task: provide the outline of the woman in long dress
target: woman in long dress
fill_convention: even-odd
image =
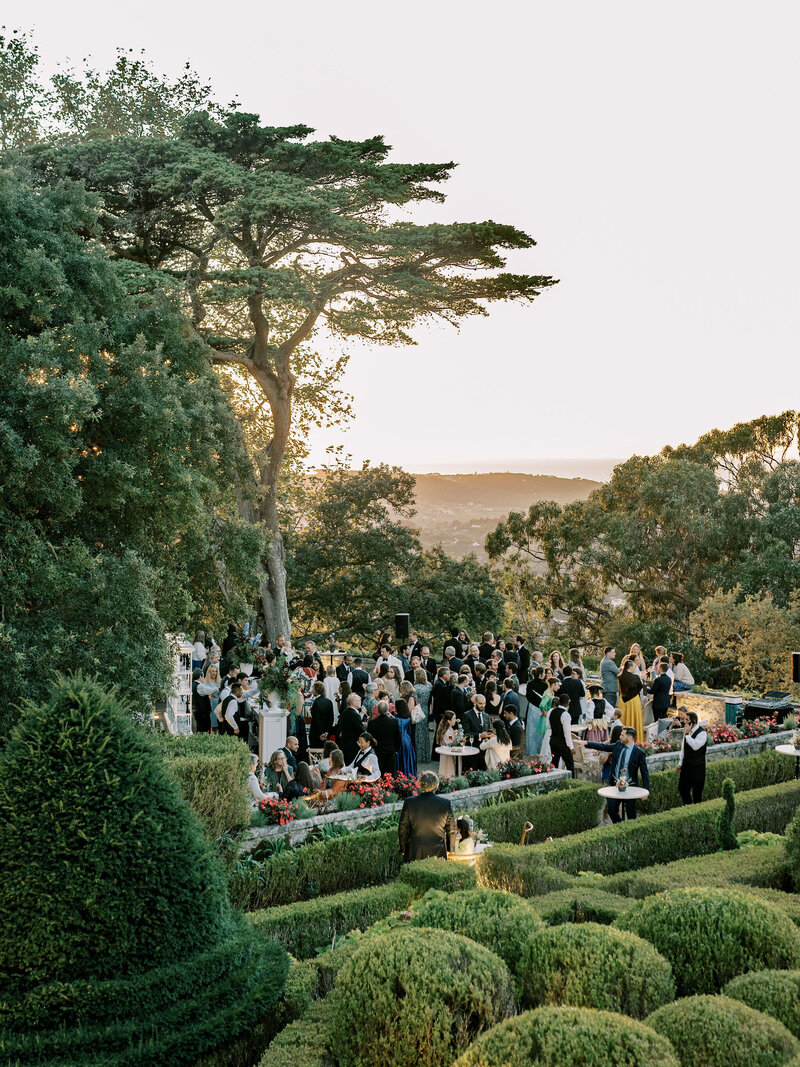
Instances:
[[[435,736],[434,748],[449,745],[456,739],[456,713],[450,710],[442,714]],[[440,754],[439,767],[439,778],[448,778],[456,775],[456,761],[454,756]]]
[[[401,738],[401,745],[398,754],[398,770],[405,775],[413,777],[417,775],[417,758],[414,744],[413,729],[409,707],[405,699],[400,698],[395,701],[395,710]]]
[[[538,753],[542,758],[549,759],[551,755],[550,741],[551,731],[549,725],[549,715],[556,700],[558,691],[561,683],[557,676],[553,675],[548,680],[548,688],[540,702],[541,715],[536,728],[541,740]]]
[[[539,729],[539,721],[543,714],[541,702],[549,687],[544,678],[544,667],[538,666],[531,669],[531,680],[527,683],[526,692],[528,707],[526,719],[525,754],[531,756],[539,754],[543,737],[543,733]]]
[[[631,727],[636,730],[636,739],[640,741],[644,739],[643,711],[640,693],[643,687],[642,679],[636,671],[636,664],[634,659],[629,658],[625,662],[623,669],[618,678],[620,697],[619,710],[621,714],[621,721],[624,726]]]
[[[427,711],[422,708],[417,697],[415,688],[410,681],[404,681],[401,685],[401,695],[407,702],[412,719],[414,742],[418,769],[423,764],[430,761],[430,739],[427,715]]]

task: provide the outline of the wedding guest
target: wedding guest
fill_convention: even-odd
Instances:
[[[279,798],[277,792],[266,793],[263,789],[257,773],[259,761],[257,754],[251,755],[251,766],[248,778],[248,784],[250,795],[250,805],[252,810],[256,810],[259,804],[262,800]]]
[[[676,770],[680,773],[678,788],[683,804],[700,803],[702,799],[706,774],[706,755],[708,738],[707,731],[700,726],[697,713],[689,711],[688,722],[685,727],[678,764]]]
[[[451,803],[445,798],[434,793],[439,784],[439,777],[432,771],[424,771],[419,775],[420,794],[406,799],[403,804],[398,830],[400,850],[406,863],[430,857],[440,857],[446,859],[448,851],[452,852],[455,845],[455,824]]]
[[[512,745],[511,752],[512,757],[521,755],[523,745],[525,738],[525,730],[521,721],[517,716],[513,707],[510,706],[503,709],[502,717]]]
[[[554,768],[558,768],[559,761],[563,762],[566,769],[570,771],[574,777],[574,751],[573,737],[570,728],[572,722],[569,708],[570,698],[566,695],[561,695],[558,702],[554,705],[548,715],[548,721],[550,736],[549,742]]]
[[[324,688],[324,695],[333,703],[335,703],[341,688],[341,680],[337,677],[335,668],[332,666],[328,666],[325,671],[325,677],[323,682]],[[347,677],[343,680],[347,681]]]
[[[670,705],[672,689],[672,682],[668,675],[668,669],[666,664],[659,661],[657,665],[657,674],[653,681],[651,689],[652,697],[652,709],[653,717],[656,721],[668,716]]]
[[[332,732],[334,725],[334,705],[332,699],[327,695],[325,684],[318,681],[313,685],[314,699],[310,711],[311,722],[309,732],[309,747],[314,748],[320,748]]]
[[[288,764],[285,752],[282,748],[272,753],[267,766],[264,771],[264,777],[265,785],[268,791],[284,796],[293,781],[293,774]]]
[[[633,728],[623,727],[619,740],[614,743],[588,742],[578,740],[576,744],[611,753],[611,763],[610,784],[615,785],[621,776],[625,775],[630,785],[638,786],[640,773],[642,779],[641,784],[643,788],[649,789],[649,773],[644,752],[635,745],[636,733]],[[636,800],[627,800],[609,799],[607,803],[609,816],[613,824],[621,821],[620,807],[624,803],[626,816],[628,820],[636,818]]]
[[[615,664],[616,651],[613,646],[607,646],[604,651],[604,656],[600,664],[601,684],[605,699],[615,707],[617,706],[619,692],[618,679],[620,668]]]
[[[470,821],[466,818],[460,818],[456,824],[458,835],[458,840],[456,843],[455,853],[459,855],[473,855],[475,851],[475,842],[472,835]]]
[[[331,765],[331,753],[337,750],[337,743],[331,739],[324,742],[322,758],[318,762],[316,766],[323,778],[330,769]]]
[[[497,722],[494,728],[494,734],[480,742],[479,746],[484,754],[486,769],[493,770],[500,764],[507,761],[511,754],[511,739],[502,722]]]
[[[389,714],[389,706],[387,701],[383,700],[377,703],[376,707],[377,715],[370,723],[370,729],[375,741],[375,750],[378,760],[381,775],[395,773],[397,769],[397,758],[401,745],[401,734],[397,719]]]
[[[398,770],[408,776],[417,776],[417,762],[413,734],[413,725],[411,719],[411,712],[405,699],[399,697],[395,703],[396,720],[400,731],[401,742],[398,754]]]
[[[675,693],[689,691],[695,683],[692,675],[689,669],[683,661],[683,654],[676,652],[670,653],[670,662],[672,666],[673,678],[673,689]]]
[[[363,723],[361,713],[361,698],[355,693],[350,694],[347,705],[341,714],[337,727],[337,736],[339,747],[344,754],[347,763],[351,763],[356,757],[358,750],[358,739],[363,731]]]
[[[643,715],[642,703],[640,694],[643,688],[642,678],[637,671],[635,657],[625,659],[623,668],[619,676],[620,709],[623,725],[633,728],[639,738],[644,736]]]
[[[439,721],[434,740],[434,748],[451,745],[456,740],[456,717],[454,711],[445,711]],[[444,778],[454,777],[456,773],[456,761],[453,756],[440,754],[439,765],[439,777]]]

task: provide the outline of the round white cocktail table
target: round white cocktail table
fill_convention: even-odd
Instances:
[[[456,762],[457,776],[461,776],[462,768],[462,764],[461,760],[464,755],[470,756],[478,753],[481,749],[470,746],[461,746],[457,748],[453,748],[449,746],[439,746],[434,750],[441,755],[456,757]]]
[[[649,796],[649,790],[642,787],[632,786],[628,786],[625,791],[621,791],[615,786],[608,786],[598,789],[598,793],[605,798],[622,801],[644,799]],[[623,806],[623,818],[627,818],[627,809]]]
[[[794,745],[784,744],[776,746],[775,751],[783,755],[794,756],[796,760],[794,778],[796,779],[800,778],[800,750],[796,749]]]

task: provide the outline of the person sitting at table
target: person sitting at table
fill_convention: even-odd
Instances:
[[[318,792],[316,803],[318,809],[322,814],[333,809],[332,799],[347,788],[347,781],[340,777],[343,773],[345,765],[344,756],[340,749],[333,748],[329,758],[330,766],[323,780],[323,788]]]
[[[359,781],[377,781],[381,775],[378,759],[373,747],[374,739],[371,734],[364,732],[358,738],[357,743],[359,751],[352,762],[345,767],[345,771],[350,773],[357,777]]]
[[[267,766],[264,771],[264,779],[267,790],[284,796],[293,782],[293,773],[289,767],[285,751],[280,749],[272,753]]]
[[[499,720],[494,727],[494,733],[480,742],[479,746],[484,755],[486,770],[496,769],[498,765],[509,760],[511,753],[511,739],[503,723]]]
[[[250,803],[251,809],[256,810],[260,802],[267,799],[278,799],[278,792],[273,792],[267,793],[262,789],[262,785],[257,773],[259,759],[256,754],[252,754],[251,759],[251,767],[248,779],[248,784],[251,798]]]
[[[317,762],[316,767],[323,779],[329,771],[331,766],[331,762],[330,758],[332,753],[337,750],[337,746],[336,742],[332,740],[324,741],[322,758]]]
[[[419,776],[420,794],[404,800],[398,830],[400,850],[405,863],[431,857],[447,858],[447,853],[453,851],[456,843],[455,822],[451,804],[445,797],[435,794],[439,784],[439,777],[433,771],[423,771]]]
[[[456,715],[451,709],[443,712],[436,731],[434,745],[434,749],[450,745],[456,740]],[[439,768],[439,777],[448,778],[456,775],[456,762],[455,757],[440,753]]]
[[[303,761],[299,761],[295,776],[295,781],[300,785],[304,793],[311,794],[316,792],[321,786],[321,777],[318,771]]]
[[[461,855],[472,855],[475,851],[475,842],[471,832],[470,820],[462,817],[457,821],[456,825],[459,838],[456,844],[455,853]]]
[[[635,745],[636,731],[630,727],[624,727],[620,738],[615,744],[576,740],[576,744],[611,753],[611,768],[610,783],[613,787],[624,773],[630,785],[637,787],[639,783],[639,773],[642,779],[641,786],[645,789],[649,789],[649,773],[645,753]],[[609,798],[608,803],[608,812],[613,824],[621,820],[620,807],[622,799]],[[626,819],[636,819],[636,799],[624,799]]]

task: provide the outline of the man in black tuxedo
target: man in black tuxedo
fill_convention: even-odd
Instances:
[[[401,738],[399,725],[395,717],[389,715],[388,703],[382,700],[376,705],[377,715],[370,723],[370,731],[375,741],[374,748],[377,756],[381,774],[394,774],[397,769],[397,755],[401,746]]]
[[[564,677],[561,686],[560,692],[562,696],[567,695],[570,700],[569,708],[571,721],[573,725],[579,723],[582,710],[581,704],[581,700],[585,695],[585,690],[583,684],[578,679],[573,677],[573,672],[571,667],[568,665],[563,668],[563,673]]]
[[[521,752],[525,734],[524,726],[519,718],[513,705],[506,705],[502,710],[501,715],[504,721],[512,743],[512,756],[519,755]]]
[[[347,704],[340,715],[337,727],[337,738],[339,747],[345,757],[345,765],[351,764],[358,753],[358,746],[357,742],[364,729],[360,712],[361,706],[361,697],[355,693],[351,693],[347,700]]]
[[[452,697],[453,691],[450,685],[450,672],[445,666],[438,670],[436,679],[432,688],[430,700],[430,707],[432,711],[434,721],[437,726],[442,715],[445,711],[452,710]]]
[[[452,645],[448,645],[444,654],[444,661],[443,665],[446,665],[451,672],[457,675],[460,668],[463,664],[463,659],[456,655],[456,650]]]
[[[669,715],[672,683],[667,671],[669,666],[665,663],[659,662],[657,670],[657,674],[653,681],[651,689],[653,699],[652,706],[653,717],[656,721]]]
[[[629,727],[624,727],[619,741],[613,744],[600,742],[586,742],[575,738],[575,744],[611,753],[611,773],[610,784],[615,785],[622,774],[626,773],[630,785],[638,786],[641,773],[641,787],[649,790],[649,774],[645,753],[635,745],[636,729]],[[627,819],[636,819],[636,800],[620,800],[611,799],[607,801],[609,816],[614,824],[621,820],[620,807],[624,802]]]
[[[492,632],[487,631],[483,635],[483,640],[479,647],[479,654],[482,661],[488,663],[496,646],[495,645],[495,639]]]
[[[354,665],[350,683],[352,692],[359,696],[363,700],[365,696],[366,687],[369,682],[369,675],[363,668],[363,660],[359,657],[354,658]]]
[[[438,669],[438,665],[435,660],[431,657],[429,646],[422,646],[420,654],[421,665],[428,675],[430,681],[433,682],[437,674]]]
[[[334,707],[332,702],[325,694],[325,685],[320,681],[314,683],[313,692],[315,697],[310,710],[311,721],[309,733],[309,745],[313,748],[321,748],[333,730],[334,722]]]
[[[452,689],[451,700],[451,708],[455,712],[460,724],[462,723],[466,714],[472,706],[471,696],[468,690],[468,681],[465,675],[458,678],[456,686]]]
[[[472,705],[464,715],[462,724],[464,732],[467,736],[471,735],[478,738],[478,742],[485,739],[493,733],[490,717],[486,710],[486,697],[475,693],[472,698]],[[475,755],[462,758],[464,770],[485,769],[485,756],[482,751]]]
[[[433,771],[423,771],[419,776],[420,794],[404,801],[399,824],[399,846],[405,862],[410,862],[431,857],[447,858],[447,853],[455,850],[455,820],[450,802],[444,797],[435,794],[439,784],[439,777]]]
[[[416,682],[415,675],[417,669],[421,669],[421,660],[419,655],[413,655],[410,660],[409,666],[409,670],[405,672],[404,680],[409,681],[413,684]]]
[[[352,654],[346,654],[342,663],[337,666],[336,671],[336,676],[340,682],[346,682],[352,686],[351,680],[354,669],[354,660]]]
[[[516,635],[515,640],[515,647],[518,657],[517,676],[521,686],[526,685],[529,679],[529,673],[531,662],[531,654],[525,645],[522,635]]]

